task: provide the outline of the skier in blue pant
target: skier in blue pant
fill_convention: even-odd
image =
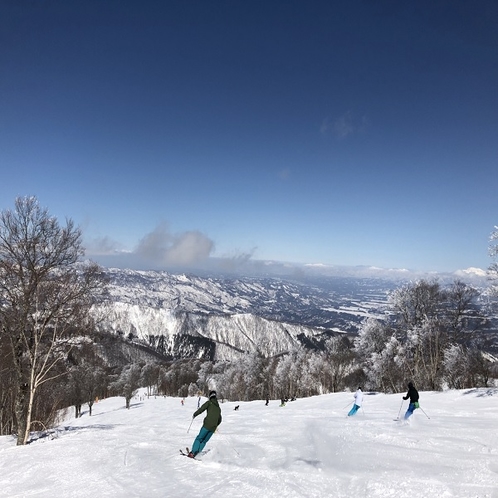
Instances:
[[[353,406],[348,414],[348,416],[352,416],[358,411],[362,404],[363,400],[363,394],[360,386],[358,388],[354,395],[355,402],[354,402]]]
[[[207,410],[207,414],[203,421],[203,425],[199,433],[194,442],[190,452],[188,454],[189,457],[193,458],[200,452],[201,452],[221,422],[222,421],[221,410],[217,398],[216,390],[209,393],[209,399],[193,414],[193,418]]]
[[[407,394],[403,398],[403,400],[407,400],[409,397],[410,401],[409,406],[405,414],[404,419],[407,420],[413,413],[415,409],[419,408],[419,394],[417,390],[414,386],[412,382],[408,382],[408,390]]]

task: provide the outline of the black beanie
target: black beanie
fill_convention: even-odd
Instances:
[[[214,391],[210,391],[209,395],[209,399],[214,398],[216,398],[217,394],[216,395],[216,391],[212,390]]]

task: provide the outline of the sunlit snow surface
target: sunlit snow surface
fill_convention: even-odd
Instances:
[[[124,408],[124,398],[111,398],[95,404],[92,418],[86,411],[81,419],[67,418],[51,436],[43,437],[24,447],[16,447],[13,437],[0,437],[0,497],[258,497],[498,497],[498,389],[487,389],[421,393],[421,410],[417,410],[409,423],[393,421],[399,413],[404,414],[407,402],[401,408],[402,394],[392,395],[374,394],[365,396],[364,408],[351,418],[345,417],[353,399],[351,393],[341,393],[296,400],[282,407],[273,399],[267,407],[263,401],[222,404],[223,423],[206,447],[209,451],[197,462],[180,455],[179,449],[191,445],[202,423],[202,416],[195,418],[188,433],[192,414],[197,407],[197,398],[187,398],[183,407],[179,398],[135,398],[129,411]]]

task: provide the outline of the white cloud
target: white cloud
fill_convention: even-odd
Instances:
[[[331,123],[329,117],[323,119],[320,129],[320,133],[324,135],[332,134],[339,139],[343,139],[351,135],[365,130],[365,129],[368,124],[368,119],[365,115],[358,118],[350,110],[335,119],[333,123]]]
[[[189,231],[178,234],[171,234],[166,224],[162,223],[149,233],[142,238],[134,252],[143,260],[153,264],[161,265],[176,265],[183,266],[201,262],[207,259],[210,255],[214,248],[214,242],[205,235],[198,231]]]
[[[353,123],[353,117],[351,111],[347,111],[347,112],[335,120],[333,130],[335,135],[339,138],[344,138],[351,134],[355,131],[355,127]]]
[[[84,245],[87,252],[93,255],[104,255],[115,254],[123,251],[123,246],[118,242],[107,236],[102,237],[98,237],[91,239],[85,241]]]

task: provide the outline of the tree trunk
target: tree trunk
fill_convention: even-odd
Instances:
[[[19,390],[16,397],[15,404],[15,412],[17,427],[17,445],[25,445],[27,440],[26,436],[27,428],[27,412],[29,391],[27,383],[19,383]]]
[[[29,397],[26,416],[26,426],[24,436],[23,445],[26,445],[29,439],[30,431],[31,427],[31,423],[33,411],[33,407],[36,387],[32,387],[29,391]]]

